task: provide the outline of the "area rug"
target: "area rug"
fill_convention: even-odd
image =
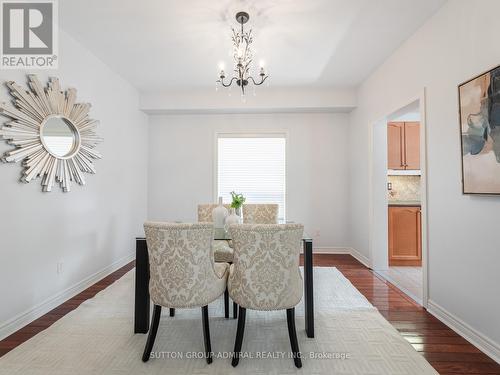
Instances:
[[[132,271],[36,336],[0,358],[0,374],[106,374],[322,374],[399,374],[409,375],[438,374],[431,366],[380,314],[352,284],[336,268],[314,268],[315,297],[315,339],[307,338],[304,328],[304,312],[302,302],[296,309],[297,334],[302,356],[303,367],[297,370],[288,355],[290,348],[285,311],[271,312],[248,311],[241,358],[237,368],[231,366],[229,357],[234,345],[237,320],[224,318],[222,297],[209,306],[212,347],[215,361],[209,366],[202,356],[204,351],[200,309],[177,310],[174,318],[168,316],[168,309],[164,309],[151,359],[145,364],[141,359],[147,335],[133,333],[134,271]]]

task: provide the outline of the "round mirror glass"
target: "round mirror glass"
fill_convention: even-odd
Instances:
[[[72,123],[64,117],[56,116],[47,119],[41,131],[41,138],[43,143],[49,152],[54,156],[63,158],[73,154],[78,143],[78,132]]]

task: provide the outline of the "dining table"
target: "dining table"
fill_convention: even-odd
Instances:
[[[147,242],[145,237],[136,237],[135,281],[134,329],[134,333],[141,333],[146,334],[149,330],[150,320],[151,302],[149,292],[149,259],[148,255]],[[312,238],[306,235],[302,237],[303,257],[304,304],[305,329],[307,337],[314,338],[314,303],[313,280],[313,247]],[[231,240],[230,233],[223,228],[216,228],[214,231],[214,240]]]

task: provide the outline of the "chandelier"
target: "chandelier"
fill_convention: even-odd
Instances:
[[[256,81],[250,74],[250,67],[253,57],[250,45],[253,41],[252,31],[251,29],[247,32],[244,31],[244,24],[248,22],[249,18],[249,14],[245,12],[238,12],[236,15],[236,20],[241,26],[239,33],[232,27],[233,57],[235,62],[234,75],[229,81],[224,81],[226,78],[226,74],[222,68],[219,74],[219,79],[215,82],[225,87],[230,87],[235,82],[240,87],[242,96],[245,96],[245,88],[251,83],[256,86],[262,85],[268,77],[263,66],[261,66],[259,76],[261,78]]]

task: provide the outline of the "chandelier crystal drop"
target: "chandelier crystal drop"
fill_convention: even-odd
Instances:
[[[227,77],[223,69],[219,72],[219,79],[215,82],[224,87],[229,87],[235,82],[240,87],[242,96],[245,96],[245,88],[251,83],[255,86],[262,85],[268,77],[262,65],[260,69],[259,77],[256,81],[250,74],[250,70],[253,57],[251,46],[253,39],[251,28],[248,32],[244,32],[244,24],[248,22],[249,18],[249,14],[245,12],[238,12],[236,15],[236,20],[241,26],[240,31],[237,31],[232,27],[233,57],[235,64],[234,71],[235,75],[228,81],[224,81]]]

